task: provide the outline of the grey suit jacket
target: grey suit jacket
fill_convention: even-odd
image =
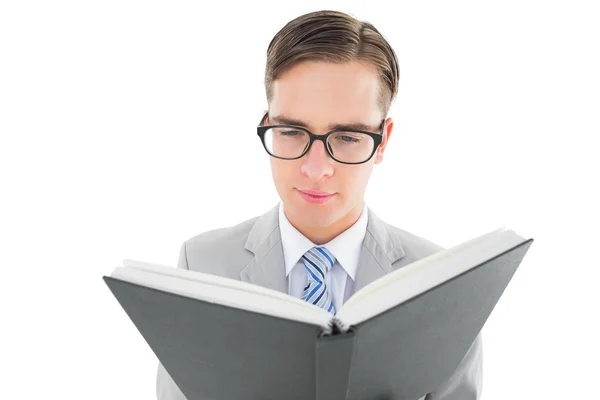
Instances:
[[[195,236],[182,243],[177,268],[188,269],[244,281],[288,293],[287,278],[285,274],[283,253],[279,228],[278,205],[265,214],[245,221],[237,225],[210,231]],[[355,278],[355,291],[388,273],[444,249],[434,243],[386,223],[369,208],[368,225]],[[418,400],[474,400],[480,398],[482,389],[482,341],[480,333],[451,378],[435,390]],[[187,400],[160,362],[158,366],[156,387],[158,400]]]

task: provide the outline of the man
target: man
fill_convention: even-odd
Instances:
[[[269,109],[264,112],[257,132],[270,158],[273,179],[281,202],[266,213],[234,226],[206,232],[191,238],[182,245],[177,267],[233,278],[278,290],[308,301],[333,313],[356,291],[377,278],[443,249],[431,242],[382,221],[364,202],[364,193],[374,165],[381,163],[393,130],[393,119],[385,117],[397,92],[399,71],[396,55],[384,38],[372,25],[340,12],[320,11],[301,16],[288,23],[273,39],[268,47],[265,83]],[[482,387],[482,344],[479,335],[453,376],[441,386],[421,399],[427,400],[462,400],[479,399]],[[160,400],[184,400],[184,396],[160,363],[157,378],[157,395]]]

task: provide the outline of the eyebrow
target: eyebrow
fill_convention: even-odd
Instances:
[[[351,130],[372,131],[377,130],[381,127],[379,126],[376,128],[367,124],[357,122],[353,123],[334,123],[329,125],[328,128],[330,130]],[[287,117],[283,115],[277,116],[270,116],[269,119],[279,124],[288,125],[292,125],[301,127],[308,128],[308,124],[303,121]]]

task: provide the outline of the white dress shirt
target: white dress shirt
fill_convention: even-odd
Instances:
[[[365,202],[361,215],[355,224],[327,243],[323,245],[335,256],[336,260],[332,268],[325,276],[325,283],[331,297],[336,310],[340,310],[343,303],[348,300],[354,292],[354,281],[368,221],[367,206]],[[308,281],[308,275],[301,258],[306,252],[317,245],[313,243],[297,230],[289,221],[284,213],[283,202],[279,203],[279,223],[286,273],[288,280],[288,294],[301,299],[302,292]]]

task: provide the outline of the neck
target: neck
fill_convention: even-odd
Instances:
[[[310,226],[303,225],[294,221],[285,213],[290,223],[301,233],[312,242],[317,245],[321,245],[326,244],[345,231],[357,222],[361,215],[364,204],[362,203],[353,208],[344,216],[332,224],[326,227]]]

